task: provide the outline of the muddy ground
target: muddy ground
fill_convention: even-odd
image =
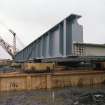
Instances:
[[[0,105],[72,105],[73,102],[82,94],[87,93],[85,92],[98,91],[105,92],[105,86],[96,86],[92,87],[70,87],[61,89],[47,90],[27,91],[21,91],[15,92],[17,91],[7,92],[1,92],[0,95]]]

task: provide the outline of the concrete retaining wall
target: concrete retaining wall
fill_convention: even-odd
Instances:
[[[94,71],[86,72],[88,71],[82,72],[83,71],[80,71],[76,72],[67,72],[59,73],[49,74],[51,73],[43,74],[0,74],[0,91],[4,91],[19,90],[29,90],[42,89],[46,89],[57,88],[69,86],[79,86],[88,85],[92,86],[96,84],[99,84],[105,81],[105,73],[102,71]]]

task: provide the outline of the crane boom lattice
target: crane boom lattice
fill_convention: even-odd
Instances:
[[[12,49],[13,49],[11,45],[4,41],[2,37],[0,35],[0,44],[6,51],[14,60],[14,56],[13,51]]]

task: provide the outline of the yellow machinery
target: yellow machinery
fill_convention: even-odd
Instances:
[[[22,67],[23,72],[29,73],[38,72],[52,72],[54,69],[55,64],[53,63],[24,63],[23,62]]]

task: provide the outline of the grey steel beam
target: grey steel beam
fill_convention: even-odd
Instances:
[[[73,50],[73,43],[76,42],[81,42],[82,44],[83,40],[83,30],[82,26],[77,23],[77,19],[81,17],[81,16],[73,14],[69,16],[56,25],[45,33],[40,37],[30,44],[25,48],[21,51],[16,54],[15,59],[17,61],[26,61],[30,59],[43,59],[50,58],[63,57],[63,58],[65,57],[72,56]]]

